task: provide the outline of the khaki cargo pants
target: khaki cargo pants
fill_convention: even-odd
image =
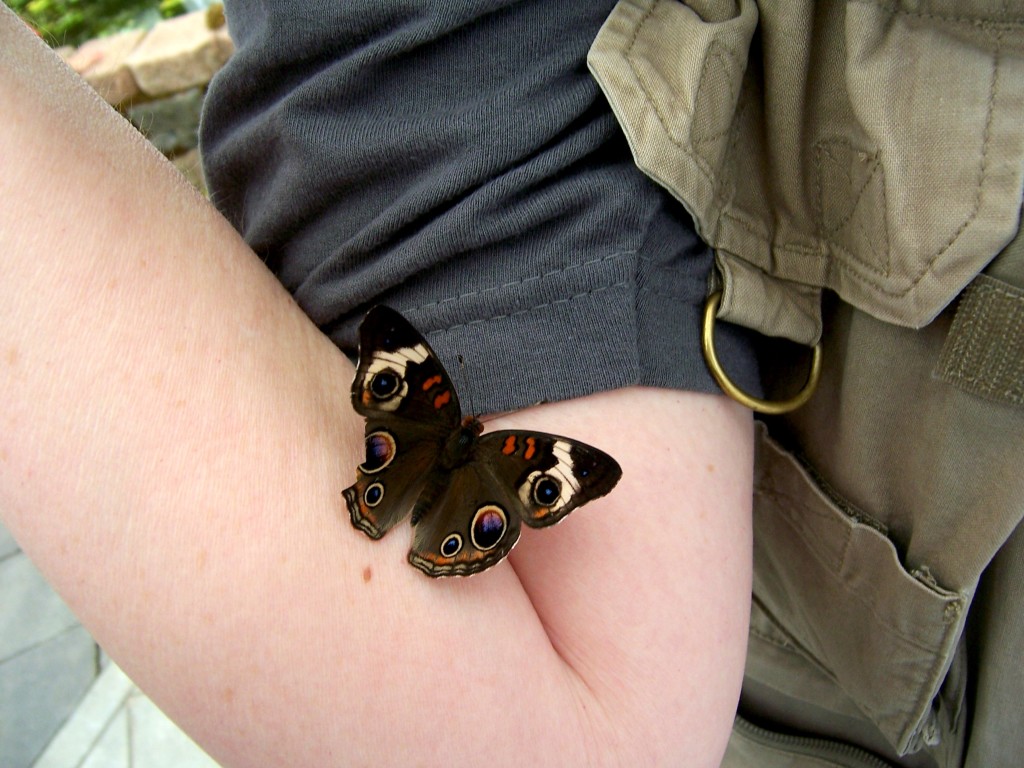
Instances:
[[[592,47],[589,63],[627,135],[639,166],[681,200],[717,254],[718,319],[821,350],[822,378],[809,402],[796,411],[759,420],[755,488],[755,573],[748,658],[740,711],[725,762],[726,766],[907,766],[987,768],[1024,765],[1024,332],[1024,235],[1018,235],[1024,180],[1024,2],[836,0],[621,0]],[[809,355],[792,357],[767,342],[762,366],[770,399],[801,389]]]

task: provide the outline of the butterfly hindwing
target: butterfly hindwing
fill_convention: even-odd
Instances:
[[[436,459],[437,452],[436,441],[424,434],[402,434],[377,420],[368,420],[366,432],[366,460],[357,467],[355,484],[343,492],[353,525],[374,539],[378,539],[409,514],[423,487],[424,481]]]
[[[498,484],[482,465],[471,462],[445,475],[445,484],[436,486],[437,496],[418,507],[414,514],[415,522],[412,545],[408,558],[410,563],[428,575],[435,577],[473,574],[491,567],[507,555],[518,539],[521,525],[515,499]]]

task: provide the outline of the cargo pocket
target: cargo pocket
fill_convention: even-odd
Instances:
[[[927,571],[907,572],[883,524],[835,497],[828,487],[769,436],[766,427],[759,425],[754,518],[755,539],[754,599],[747,676],[783,695],[843,716],[869,719],[896,756],[939,745],[943,735],[955,729],[963,695],[962,674],[947,675],[954,661],[969,602],[969,595],[945,589]]]
[[[771,731],[752,724],[737,716],[722,768],[856,768],[893,768],[892,764],[862,749],[833,740],[798,736]]]

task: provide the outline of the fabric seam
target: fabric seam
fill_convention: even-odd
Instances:
[[[483,325],[494,321],[503,320],[530,314],[538,310],[543,310],[567,304],[578,299],[588,297],[608,291],[628,287],[632,283],[624,280],[615,283],[595,288],[550,301],[532,305],[528,307],[511,312],[472,320],[468,322],[449,325],[431,331],[427,335]],[[470,296],[475,294],[466,294]]]

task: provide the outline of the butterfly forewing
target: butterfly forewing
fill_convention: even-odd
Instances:
[[[360,327],[360,347],[359,362],[352,392],[353,408],[365,417],[391,417],[412,420],[423,430],[447,433],[459,426],[461,414],[458,398],[450,378],[433,351],[422,336],[398,312],[379,305],[369,312]]]
[[[493,474],[496,482],[514,491],[524,523],[532,527],[543,527],[556,523],[579,506],[609,493],[621,477],[621,468],[611,456],[582,442],[551,434],[523,431],[499,431],[481,436],[478,454]]]

